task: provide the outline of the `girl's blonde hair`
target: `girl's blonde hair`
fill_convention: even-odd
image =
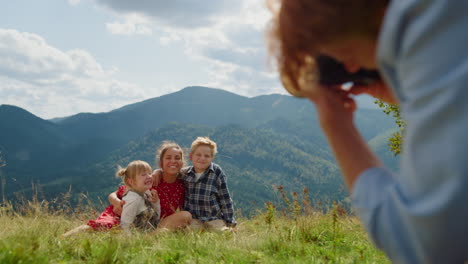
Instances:
[[[151,167],[147,162],[139,160],[136,160],[129,163],[126,168],[123,168],[119,166],[116,175],[116,177],[122,177],[122,181],[123,181],[125,185],[130,186],[129,179],[135,180],[136,176],[143,172],[147,172],[151,173],[152,172],[152,168]]]
[[[211,148],[213,158],[216,154],[217,152],[217,144],[212,140],[208,137],[198,137],[192,142],[191,146],[191,150],[190,153],[193,154],[198,147],[201,146],[207,146]]]
[[[162,168],[162,164],[163,158],[165,154],[169,149],[173,148],[180,152],[181,158],[184,167],[185,163],[184,151],[177,143],[170,141],[163,141],[161,145],[158,147],[156,157],[156,161],[158,164],[160,168]]]

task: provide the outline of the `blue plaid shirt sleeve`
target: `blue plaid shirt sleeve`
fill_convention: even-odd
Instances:
[[[219,168],[220,172],[217,178],[217,186],[219,190],[218,194],[218,198],[221,209],[223,215],[223,219],[227,224],[232,226],[237,224],[234,217],[234,213],[233,202],[229,193],[227,185],[226,176],[222,170],[223,169]]]

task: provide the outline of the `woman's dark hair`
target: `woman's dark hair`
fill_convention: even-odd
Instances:
[[[167,150],[173,148],[179,151],[180,151],[182,162],[185,166],[185,162],[184,151],[177,143],[170,141],[165,141],[158,147],[156,157],[156,162],[157,162],[159,167],[162,168],[162,164],[163,158]]]

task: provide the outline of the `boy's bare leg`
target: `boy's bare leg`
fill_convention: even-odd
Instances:
[[[192,217],[190,213],[186,211],[181,211],[173,214],[162,219],[158,226],[160,228],[164,228],[172,230],[177,229],[183,228],[189,225],[192,219]]]
[[[197,219],[192,219],[189,226],[189,229],[193,231],[200,231],[204,229],[204,223]]]
[[[92,227],[87,225],[81,225],[69,231],[62,235],[62,238],[64,238],[80,233],[92,230]]]
[[[224,221],[220,219],[218,219],[216,220],[208,221],[204,223],[208,231],[215,232],[220,232],[229,230]]]

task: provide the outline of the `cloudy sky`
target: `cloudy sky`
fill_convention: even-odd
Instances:
[[[71,115],[80,112],[98,112],[107,111],[131,103],[177,91],[187,86],[198,85],[224,89],[246,96],[274,93],[284,93],[275,75],[268,66],[264,41],[264,29],[270,15],[264,5],[264,0],[131,0],[54,0],[36,1],[16,0],[3,2],[0,12],[0,104],[12,104],[22,107],[43,118]]]
[[[266,52],[264,31],[270,16],[263,0],[49,0],[39,1],[15,0],[3,2],[0,11],[0,104],[11,104],[19,106],[43,118],[61,117],[83,112],[105,112],[131,103],[177,91],[187,86],[198,85],[224,89],[248,97],[265,94],[285,93],[276,75],[268,64]]]

